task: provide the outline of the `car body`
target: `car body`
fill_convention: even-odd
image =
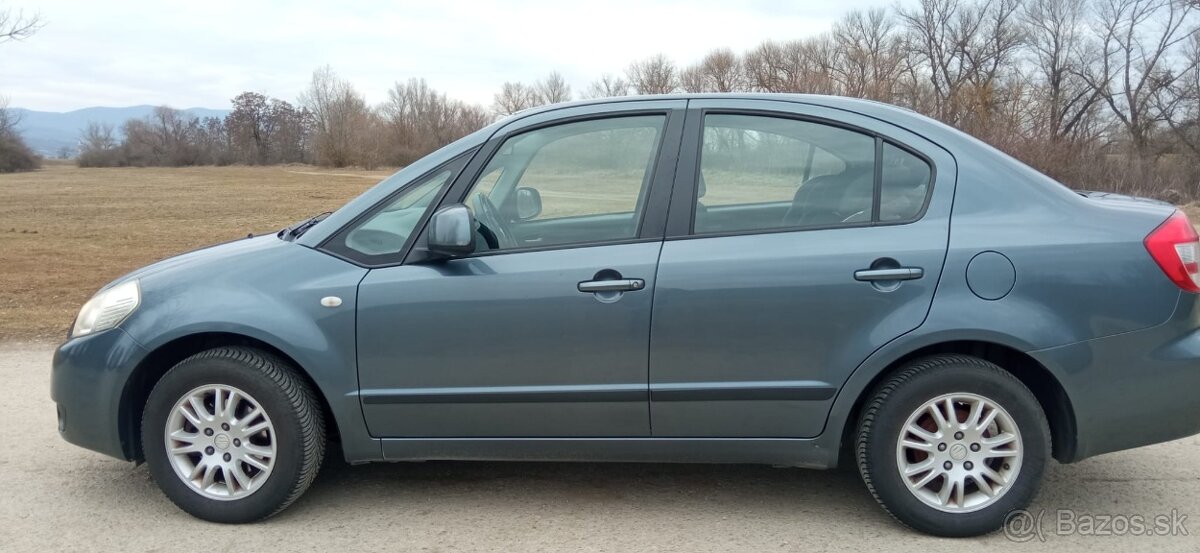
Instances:
[[[173,366],[202,351],[229,346],[255,348],[293,367],[313,392],[348,463],[450,459],[758,463],[826,469],[854,459],[855,438],[872,395],[900,366],[934,355],[969,356],[998,366],[1026,387],[1044,413],[1054,458],[1062,463],[1200,433],[1200,332],[1200,303],[1148,250],[1148,237],[1178,216],[1171,206],[1127,198],[1079,195],[968,135],[909,111],[869,101],[806,95],[673,95],[559,104],[512,115],[419,160],[314,224],[197,250],[132,272],[106,287],[136,286],[137,306],[112,328],[71,338],[55,352],[52,390],[64,439],[119,459],[142,460],[143,411],[155,385]],[[466,202],[483,224],[464,241],[457,215],[437,216]]]

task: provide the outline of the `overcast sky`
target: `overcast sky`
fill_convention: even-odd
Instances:
[[[435,88],[464,100],[489,106],[496,90],[506,80],[532,81],[558,69],[578,93],[603,72],[621,74],[631,61],[661,51],[680,63],[694,62],[713,47],[728,46],[742,52],[765,39],[785,40],[819,33],[848,9],[890,6],[890,0],[797,1],[657,0],[463,2],[428,0],[420,2],[343,0],[336,2],[269,0],[128,1],[124,0],[0,0],[0,6],[42,13],[47,26],[27,41],[0,44],[0,96],[8,96],[11,106],[58,112],[90,106],[169,105],[173,107],[227,108],[231,97],[248,89],[294,102],[316,67],[328,63],[373,103],[381,101],[394,82],[422,76]]]

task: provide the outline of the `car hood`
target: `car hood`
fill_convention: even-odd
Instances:
[[[249,237],[203,247],[156,262],[133,271],[115,280],[102,289],[106,289],[119,283],[136,278],[141,279],[167,272],[175,272],[186,271],[216,262],[251,255],[270,249],[295,245],[291,243],[283,241],[273,234],[260,235],[262,236]]]

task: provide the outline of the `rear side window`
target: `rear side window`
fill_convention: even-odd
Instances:
[[[917,216],[923,207],[931,178],[931,168],[925,161],[913,154],[892,144],[884,142],[882,150],[881,190],[879,220],[883,222],[908,220]]]
[[[864,133],[821,123],[760,115],[708,114],[705,120],[693,226],[695,234],[814,228],[905,221],[914,218],[923,209],[932,171],[927,163],[908,151]]]

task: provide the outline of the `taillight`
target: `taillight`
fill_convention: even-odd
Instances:
[[[1177,211],[1145,238],[1144,244],[1151,256],[1172,282],[1186,291],[1200,294],[1200,237],[1184,213]]]

